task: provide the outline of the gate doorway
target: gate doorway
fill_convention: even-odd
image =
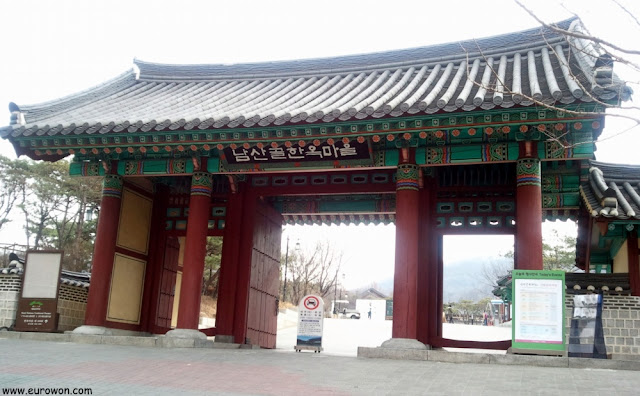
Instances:
[[[511,340],[510,321],[505,317],[492,315],[491,302],[497,298],[492,293],[498,279],[509,274],[513,267],[513,257],[514,239],[512,235],[446,235],[443,239],[443,300],[442,337],[449,340],[476,342],[493,342]]]
[[[377,347],[391,337],[392,316],[386,312],[387,301],[392,304],[394,271],[395,225],[352,225],[285,225],[283,229],[280,297],[286,290],[287,298],[281,304],[278,319],[278,349],[292,351],[296,341],[297,321],[297,299],[305,294],[302,285],[308,280],[321,273],[325,273],[323,282],[325,309],[323,343],[324,353],[356,357],[358,346]],[[302,265],[310,262],[318,247],[318,264],[315,274],[303,274],[311,268]],[[285,268],[284,264],[287,257],[287,237],[289,241],[286,289],[283,285]],[[323,295],[319,287],[306,289],[308,293]],[[336,313],[332,312],[332,303],[337,308]],[[368,316],[370,305],[372,316]]]
[[[179,311],[180,294],[182,285],[182,271],[184,255],[185,238],[170,235],[166,238],[158,301],[155,325],[159,328],[167,330],[176,328]],[[216,302],[217,298],[219,273],[222,244],[222,237],[216,237],[208,236],[204,266],[205,268],[203,279],[200,306],[200,315],[199,328],[205,331],[215,327]]]

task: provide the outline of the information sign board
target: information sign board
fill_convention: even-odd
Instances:
[[[18,302],[18,311],[16,317],[15,331],[53,332],[57,330],[57,305],[58,289],[63,253],[62,251],[28,251],[25,259],[24,272],[21,295]]]
[[[324,312],[324,303],[321,297],[314,295],[307,295],[300,300],[298,307],[298,322],[297,341],[294,349],[299,352],[301,350],[314,350],[314,352],[318,352],[322,351],[322,340]]]
[[[564,323],[564,297],[565,291],[564,272],[557,271],[514,270],[512,274],[513,296],[512,346],[512,352],[521,353],[563,355],[565,350]]]

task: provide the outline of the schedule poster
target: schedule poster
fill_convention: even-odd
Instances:
[[[564,352],[565,348],[564,329],[564,303],[565,285],[564,272],[556,271],[514,270],[512,274],[513,294],[513,309],[512,346],[513,350],[530,350],[534,354],[536,349],[542,353],[549,352]]]

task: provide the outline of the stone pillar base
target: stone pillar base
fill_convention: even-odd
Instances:
[[[233,335],[216,335],[215,338],[215,342],[218,343],[235,343],[235,339]]]
[[[392,338],[383,342],[380,347],[382,348],[397,349],[408,349],[429,350],[432,348],[428,345],[426,345],[417,340],[413,339],[405,338]]]
[[[432,349],[430,345],[426,345],[416,339],[402,338],[391,338],[390,340],[384,341],[380,347],[372,348],[358,347],[357,358],[377,358],[403,360],[418,360],[425,361],[429,360],[429,355]]]
[[[72,332],[72,334],[93,335],[105,335],[110,336],[114,333],[109,329],[105,327],[101,326],[82,325],[82,326],[75,328]]]
[[[197,330],[193,329],[181,329],[177,328],[166,333],[166,337],[174,338],[187,339],[193,339],[206,340],[207,336],[203,333]]]
[[[206,334],[194,329],[175,329],[166,333],[166,336],[158,338],[159,346],[166,348],[206,348],[213,347],[213,341],[208,340]]]

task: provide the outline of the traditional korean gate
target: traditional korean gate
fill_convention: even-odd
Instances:
[[[180,248],[178,238],[174,237],[168,237],[166,242],[159,298],[156,325],[167,329],[171,328],[171,323],[177,274]]]
[[[270,206],[263,202],[259,202],[256,208],[251,267],[247,325],[247,337],[253,345],[258,345],[264,348],[275,348],[276,342],[278,303],[280,255],[282,224],[282,216]]]

